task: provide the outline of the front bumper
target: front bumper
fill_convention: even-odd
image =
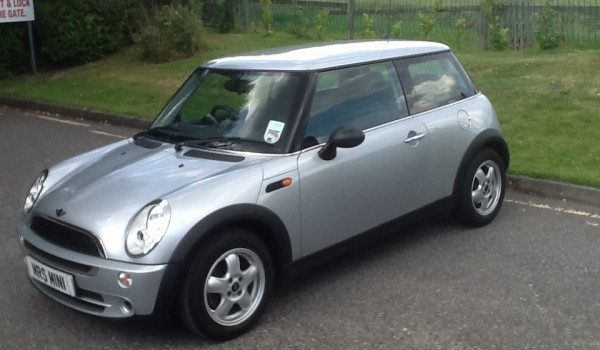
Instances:
[[[120,318],[136,315],[148,315],[154,311],[162,281],[168,266],[167,264],[157,265],[143,265],[110,260],[74,252],[48,242],[36,235],[23,221],[18,221],[17,230],[21,244],[27,255],[51,267],[73,276],[76,295],[72,297],[30,278],[33,285],[47,296],[71,308],[87,313],[105,317]],[[132,282],[130,287],[122,287],[119,283],[118,277],[121,272],[129,273]],[[22,270],[26,271],[25,265]]]

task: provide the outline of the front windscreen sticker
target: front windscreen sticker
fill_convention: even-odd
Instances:
[[[280,138],[285,125],[285,123],[279,121],[271,120],[270,120],[264,135],[264,139],[266,143],[272,144],[276,143]]]

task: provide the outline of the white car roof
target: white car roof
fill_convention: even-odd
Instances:
[[[356,64],[360,63],[377,61],[401,57],[406,57],[430,53],[441,52],[450,50],[448,46],[439,43],[423,41],[378,40],[376,41],[345,41],[307,45],[283,47],[241,54],[209,61],[202,65],[202,67],[220,69],[266,70],[281,71],[312,71]]]

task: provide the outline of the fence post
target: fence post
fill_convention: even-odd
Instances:
[[[512,49],[522,51],[533,46],[534,42],[534,31],[533,24],[535,20],[534,2],[530,0],[514,0],[508,3],[508,10],[503,13],[503,26],[509,28],[509,47]]]
[[[480,45],[481,49],[486,49],[490,46],[488,46],[489,38],[489,23],[486,16],[484,7],[487,6],[482,2],[484,1],[480,1],[479,7],[480,7],[479,33],[479,35]]]
[[[353,38],[354,40],[354,21],[356,4],[356,0],[348,0],[347,6],[348,12],[348,20],[347,18],[348,26],[348,39],[352,40]]]
[[[250,26],[249,5],[249,1],[247,0],[243,0],[243,8],[244,28],[247,31]]]

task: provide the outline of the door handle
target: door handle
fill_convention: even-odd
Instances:
[[[407,138],[402,142],[407,143],[411,143],[411,142],[419,140],[426,136],[426,134],[422,133],[421,134],[417,134],[413,136]]]

